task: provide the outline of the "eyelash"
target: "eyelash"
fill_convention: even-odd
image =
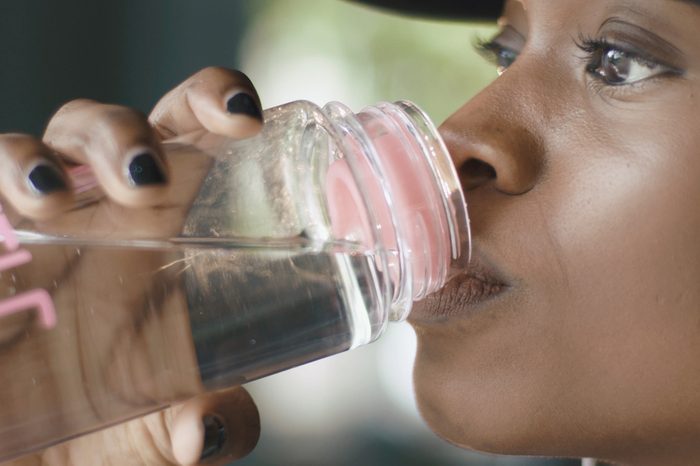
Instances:
[[[635,86],[650,79],[666,76],[682,76],[682,71],[660,63],[657,59],[612,43],[604,38],[598,39],[582,35],[575,42],[576,46],[587,55],[581,58],[586,62],[586,71],[598,84],[612,87]],[[629,83],[614,83],[610,82],[598,72],[603,54],[610,51],[616,51],[622,53],[629,59],[648,68],[662,67],[666,69],[657,75],[640,81]],[[494,40],[484,40],[478,39],[474,45],[477,52],[490,62],[498,67],[499,75],[513,63],[518,56],[518,52],[502,45]]]
[[[597,39],[581,35],[574,44],[587,55],[583,58],[587,63],[586,68],[586,72],[595,79],[608,86],[617,87],[635,85],[647,80],[646,79],[628,84],[607,82],[605,78],[598,73],[598,68],[602,59],[602,55],[610,51],[617,51],[626,55],[627,58],[637,63],[650,68],[661,67],[667,70],[649,78],[659,77],[671,74],[680,74],[677,71],[661,63],[655,58],[626,48],[612,43],[604,38]]]
[[[517,58],[518,54],[516,51],[498,44],[495,40],[485,39],[478,38],[475,42],[473,46],[478,54],[498,68],[499,76]],[[501,63],[501,59],[512,59],[511,63],[506,65]]]

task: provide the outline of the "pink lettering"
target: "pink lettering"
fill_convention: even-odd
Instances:
[[[36,289],[17,295],[0,302],[0,317],[4,317],[16,313],[30,309],[36,308],[39,312],[39,322],[42,327],[49,329],[56,325],[56,313],[51,296],[44,289]]]
[[[14,231],[13,227],[11,226],[7,217],[3,213],[0,205],[0,234],[5,245],[6,250],[11,251],[15,250],[19,247],[19,243]]]
[[[0,318],[23,311],[37,309],[39,313],[39,322],[42,327],[48,329],[53,328],[56,324],[57,318],[54,303],[49,293],[42,289],[34,289],[0,301]],[[0,257],[0,272],[31,262],[32,258],[30,251],[19,249],[19,241],[0,204],[0,234],[7,253]]]
[[[31,262],[32,258],[31,254],[29,251],[22,249],[0,256],[0,272],[5,270],[25,264]]]

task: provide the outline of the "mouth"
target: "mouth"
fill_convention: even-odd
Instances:
[[[475,254],[468,266],[462,271],[457,274],[439,291],[416,303],[408,319],[412,323],[436,323],[448,320],[453,317],[467,317],[481,311],[512,287],[495,268],[479,255]]]

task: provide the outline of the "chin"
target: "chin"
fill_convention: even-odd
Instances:
[[[515,388],[515,380],[491,377],[492,373],[459,364],[443,353],[443,357],[434,360],[429,351],[421,350],[420,345],[414,369],[414,383],[417,406],[422,417],[430,428],[440,437],[450,443],[462,448],[488,453],[510,455],[567,456],[551,450],[553,445],[561,445],[561,438],[554,444],[550,428],[553,423],[542,418],[548,416],[535,408],[542,405],[534,402],[530,396]]]
[[[416,376],[415,386],[417,406],[422,417],[426,423],[435,434],[446,441],[461,448],[483,452],[503,454],[515,454],[512,450],[512,445],[503,439],[504,431],[496,426],[494,416],[489,415],[487,408],[476,406],[466,400],[455,400],[454,394],[445,392],[452,392],[449,388],[442,387],[436,388],[434,383],[421,383],[425,378]]]

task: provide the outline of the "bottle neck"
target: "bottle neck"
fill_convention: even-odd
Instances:
[[[413,303],[442,288],[457,267],[463,267],[470,257],[470,234],[465,200],[458,177],[445,146],[435,127],[424,113],[410,102],[401,101],[394,103],[383,103],[368,107],[355,115],[342,104],[330,103],[322,109],[339,133],[344,153],[342,170],[351,172],[352,181],[343,180],[346,176],[335,176],[331,186],[344,185],[341,196],[351,196],[358,215],[365,218],[348,221],[365,225],[361,240],[375,250],[381,269],[389,277],[391,307],[389,318],[393,320],[403,320],[409,315]]]

